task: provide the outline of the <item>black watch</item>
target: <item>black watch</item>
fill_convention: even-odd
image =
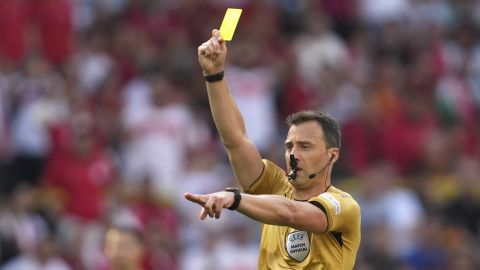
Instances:
[[[215,82],[223,80],[224,76],[224,72],[223,70],[220,72],[215,74],[209,75],[208,75],[204,72],[203,74],[206,81],[209,82]]]
[[[241,193],[239,189],[237,188],[231,187],[229,187],[224,190],[228,192],[233,192],[234,194],[234,201],[230,207],[227,208],[230,210],[236,210],[238,207],[240,203],[241,199]]]

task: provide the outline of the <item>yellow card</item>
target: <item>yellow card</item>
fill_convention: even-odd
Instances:
[[[230,8],[228,8],[226,12],[220,28],[219,30],[224,40],[229,41],[231,41],[242,11],[242,9]]]

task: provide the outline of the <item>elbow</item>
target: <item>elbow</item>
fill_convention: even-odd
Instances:
[[[225,148],[229,149],[233,149],[241,146],[243,143],[246,137],[245,138],[244,134],[239,133],[237,134],[232,134],[229,136],[221,136],[221,141]]]
[[[230,150],[235,148],[238,147],[239,143],[238,141],[231,139],[223,139],[222,137],[222,143],[227,150]]]

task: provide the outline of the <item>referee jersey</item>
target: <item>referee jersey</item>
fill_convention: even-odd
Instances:
[[[300,269],[307,270],[353,269],[360,242],[360,207],[350,194],[331,186],[325,192],[307,200],[325,212],[328,222],[327,231],[321,234],[297,230],[291,227],[263,224],[262,233],[258,263],[258,270]],[[293,188],[288,181],[284,170],[268,160],[264,160],[264,170],[258,180],[244,192],[252,194],[277,194],[292,199]]]

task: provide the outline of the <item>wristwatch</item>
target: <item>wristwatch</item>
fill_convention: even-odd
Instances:
[[[220,72],[215,74],[209,75],[207,75],[204,71],[203,75],[206,81],[209,82],[215,82],[223,80],[224,76],[224,72],[223,70]]]
[[[230,210],[236,210],[238,207],[240,203],[241,199],[241,193],[239,189],[237,188],[231,187],[229,187],[224,190],[228,192],[233,192],[234,194],[234,201],[230,207],[227,208]]]

